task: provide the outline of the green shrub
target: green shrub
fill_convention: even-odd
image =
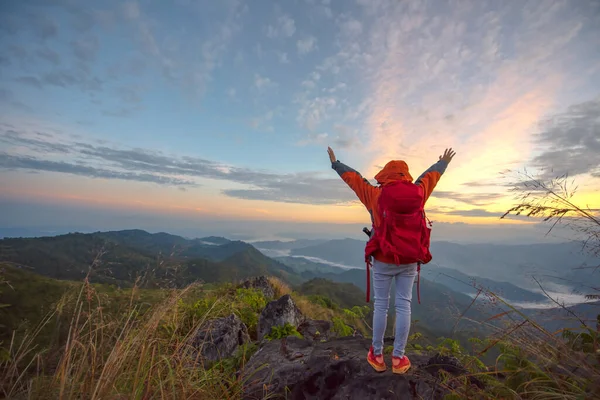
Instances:
[[[329,309],[334,310],[340,309],[338,308],[340,307],[329,298],[325,296],[319,295],[311,295],[307,298],[313,303]]]
[[[261,312],[267,303],[267,299],[265,298],[264,293],[260,290],[252,288],[244,289],[246,288],[238,288],[236,291],[236,298],[242,305],[247,307],[257,312]]]
[[[303,337],[292,324],[287,323],[282,326],[275,326],[271,328],[271,332],[265,336],[265,339],[270,340],[280,339],[285,338],[289,336],[295,336],[299,338],[303,338]]]
[[[252,337],[253,337],[254,339],[259,316],[261,312],[267,304],[267,300],[265,297],[263,292],[257,289],[250,288],[248,289],[241,288],[236,290],[234,305],[234,309],[242,321],[247,327]]]
[[[354,332],[354,330],[344,322],[341,318],[337,317],[332,318],[333,326],[333,331],[337,336],[341,337],[348,336],[352,336]]]
[[[227,359],[222,362],[222,367],[227,371],[231,372],[235,372],[242,368],[247,362],[256,352],[258,349],[258,345],[254,343],[250,342],[239,346],[234,355]]]

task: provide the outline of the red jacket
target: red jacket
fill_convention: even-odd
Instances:
[[[355,170],[338,161],[332,162],[332,167],[356,194],[371,216],[373,229],[379,228],[379,218],[376,209],[381,191],[381,187],[397,180],[412,180],[407,164],[403,161],[398,161],[394,160],[389,162],[375,177],[380,186],[373,186]],[[447,161],[439,161],[434,164],[421,175],[414,184],[423,186],[426,203],[448,165]],[[377,260],[381,262],[393,264],[394,260],[387,259],[380,254],[375,253],[373,257]]]

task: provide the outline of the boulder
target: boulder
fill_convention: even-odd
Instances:
[[[206,322],[195,333],[191,339],[188,348],[189,353],[195,360],[199,360],[211,362],[230,357],[234,354],[237,348],[250,340],[248,333],[247,328],[237,315],[233,314],[225,318],[214,319]]]
[[[241,283],[240,287],[248,289],[252,288],[253,289],[257,289],[263,292],[265,298],[270,299],[275,298],[275,289],[271,284],[266,276],[261,276],[257,277],[251,278]]]
[[[371,343],[369,339],[357,337],[344,337],[325,342],[289,337],[281,339],[269,341],[251,358],[242,371],[242,380],[246,382],[243,398],[247,400],[261,399],[270,396],[274,398],[301,399],[343,399],[347,400],[380,399],[442,399],[446,392],[422,367],[427,364],[428,356],[409,354],[413,366],[405,375],[395,375],[391,373],[390,356],[387,357],[388,371],[384,373],[376,373],[366,361],[366,356]]]
[[[264,336],[270,333],[273,326],[283,326],[288,323],[296,328],[302,321],[302,315],[289,294],[283,296],[277,300],[269,302],[260,314],[258,324],[258,339],[262,340]]]

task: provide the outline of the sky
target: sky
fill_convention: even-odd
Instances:
[[[406,159],[415,177],[435,162],[448,146],[457,152],[426,208],[435,225],[434,238],[467,241],[532,241],[543,237],[543,230],[524,220],[498,219],[515,201],[510,189],[514,173],[525,168],[547,179],[566,172],[576,180],[579,205],[598,206],[600,183],[600,1],[439,1],[357,0],[221,1],[163,0],[131,1],[7,0],[0,8],[0,228],[35,228],[49,231],[139,228],[192,235],[215,232],[234,237],[266,237],[355,236],[370,222],[367,212],[332,169],[325,149],[331,145],[339,160],[356,169],[370,180],[389,159]]]

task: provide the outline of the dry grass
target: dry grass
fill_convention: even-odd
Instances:
[[[479,347],[472,355],[464,357],[463,361],[467,367],[481,364],[477,359],[496,348],[500,353],[493,368],[470,368],[472,374],[445,380],[444,385],[456,398],[509,399],[585,399],[600,398],[600,331],[584,326],[579,332],[573,335],[577,338],[586,338],[585,346],[578,345],[576,341],[564,340],[563,331],[549,332],[538,323],[491,291],[486,291],[486,295],[494,298],[496,302],[503,305],[507,310],[480,323],[496,329],[495,333],[480,343]],[[474,388],[468,381],[471,376],[487,383],[486,389]],[[489,325],[490,320],[505,319],[501,327]]]
[[[302,314],[312,319],[322,319],[329,320],[335,315],[334,311],[312,302],[307,297],[295,292],[293,292],[289,285],[275,277],[269,277],[268,280],[273,287],[275,292],[275,299],[290,293],[296,305]]]
[[[278,298],[287,294],[291,294],[292,290],[289,285],[284,282],[280,279],[275,277],[268,277],[268,280],[271,285],[274,289],[275,293],[275,298]]]
[[[302,313],[304,315],[312,319],[323,320],[331,320],[334,315],[335,315],[334,311],[312,302],[306,297],[292,292],[292,296],[298,308]]]
[[[185,295],[196,287],[172,291],[166,299],[152,306],[144,315],[133,298],[126,312],[115,316],[104,315],[100,297],[87,282],[82,284],[77,295],[66,341],[56,349],[38,349],[35,344],[36,334],[55,316],[55,312],[45,318],[36,329],[18,342],[14,339],[10,346],[8,360],[0,363],[0,395],[13,399],[120,399],[234,399],[241,398],[243,382],[235,376],[235,371],[217,367],[206,369],[192,367],[195,361],[184,356],[189,334],[196,329],[187,329],[183,335],[180,328],[188,323],[179,311],[178,304]],[[212,310],[219,308],[220,304],[216,304],[194,323],[196,327],[212,317]],[[57,352],[60,356],[54,366],[47,365],[48,355]]]

